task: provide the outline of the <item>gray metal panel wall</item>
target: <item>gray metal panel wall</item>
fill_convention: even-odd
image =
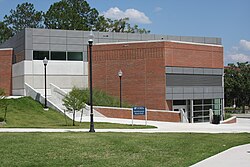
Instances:
[[[88,43],[89,31],[67,30],[43,29],[39,29],[27,28],[4,43],[0,45],[0,48],[14,48],[14,54],[24,53],[30,53],[34,50],[53,50],[78,51],[82,51],[86,52]],[[169,40],[190,42],[199,43],[213,44],[217,45],[221,45],[221,38],[205,37],[178,36],[170,35],[165,35],[145,34],[127,33],[105,32],[93,32],[95,37],[94,43],[108,43],[117,42],[136,41],[159,40]],[[29,54],[24,56],[26,60],[32,60],[33,55]],[[190,69],[188,73],[192,73]]]
[[[213,75],[200,75],[182,74],[167,74],[166,77],[166,85],[169,86],[222,86],[222,78],[221,76]]]
[[[167,67],[165,68],[166,74],[166,100],[174,100],[197,99],[207,99],[224,98],[224,91],[222,79],[223,75],[223,69],[209,68],[199,68],[179,67]]]

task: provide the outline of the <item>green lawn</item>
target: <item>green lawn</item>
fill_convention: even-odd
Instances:
[[[95,166],[99,167],[108,166],[128,166],[141,167],[162,166],[166,167],[169,166],[178,167],[189,166],[204,159],[234,146],[245,144],[250,142],[250,134],[205,134],[183,133],[159,133],[155,134],[133,133],[0,133],[0,166],[16,166],[20,167],[33,166],[60,166],[69,167],[78,166],[76,167]]]
[[[78,122],[77,124],[76,122],[76,126],[71,126],[73,121],[68,118],[65,119],[64,115],[54,110],[50,109],[49,111],[45,111],[43,110],[43,106],[39,103],[33,100],[29,97],[22,97],[24,98],[4,100],[8,102],[7,120],[7,124],[5,125],[0,125],[0,129],[2,127],[8,127],[29,128],[27,127],[36,128],[89,128],[89,123],[87,122],[81,123],[80,127]],[[120,124],[105,123],[101,123],[95,122],[95,128],[98,129],[108,129],[113,128],[118,129],[151,128],[156,128],[152,126],[141,126],[137,125],[135,126]],[[1,107],[2,103],[0,103],[0,117],[4,117],[4,109],[5,108]]]

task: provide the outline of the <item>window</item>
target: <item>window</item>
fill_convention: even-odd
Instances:
[[[75,61],[83,61],[83,56],[82,52],[68,52],[68,60]]]
[[[194,100],[193,103],[195,105],[202,105],[202,100]]]
[[[51,60],[66,60],[66,52],[58,52],[52,51],[51,54]]]
[[[33,51],[33,60],[43,60],[46,56],[48,60],[49,58],[49,51]]]
[[[173,103],[173,105],[186,105],[186,100],[174,100]]]

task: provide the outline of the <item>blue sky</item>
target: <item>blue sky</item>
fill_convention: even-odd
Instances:
[[[135,23],[144,28],[151,30],[151,33],[156,34],[190,36],[197,36],[218,37],[222,38],[224,48],[225,64],[240,61],[250,61],[250,0],[172,0],[88,0],[89,5],[95,8],[102,14],[106,16],[116,18],[128,16],[131,18],[131,24]],[[5,14],[9,15],[9,11],[16,8],[17,4],[25,2],[32,2],[37,10],[47,11],[51,4],[60,0],[0,0],[0,20],[2,20]]]

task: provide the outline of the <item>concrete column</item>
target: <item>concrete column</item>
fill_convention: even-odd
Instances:
[[[225,114],[224,106],[225,102],[224,103],[224,99],[225,98],[221,99],[221,119],[223,122]]]
[[[190,123],[191,123],[195,122],[193,120],[193,100],[190,100]]]

